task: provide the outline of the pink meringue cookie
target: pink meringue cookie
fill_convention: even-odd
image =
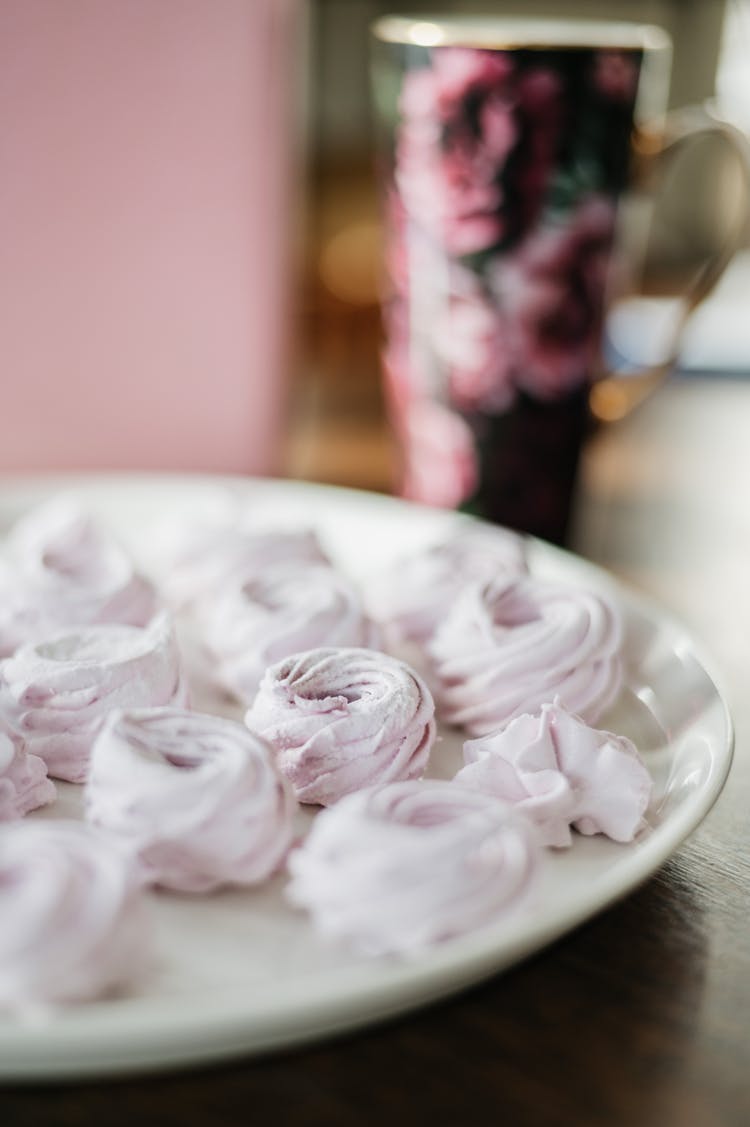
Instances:
[[[267,667],[291,654],[323,646],[350,646],[372,648],[377,642],[378,636],[374,626],[364,614],[359,594],[352,583],[330,566],[318,564],[286,564],[231,586],[215,598],[203,598],[195,607],[193,620],[200,656],[198,665],[208,670],[210,679],[247,706],[251,705]]]
[[[69,497],[58,497],[32,510],[14,525],[6,539],[6,554],[0,579],[0,656],[7,656],[20,645],[66,627],[106,623],[120,623],[141,626],[148,622],[156,611],[156,593],[150,582],[137,573],[128,555],[112,536]]]
[[[20,739],[6,725],[0,716],[0,822],[15,820],[40,807],[52,803],[56,797],[56,788],[47,775],[47,767],[42,759],[28,752]]]
[[[187,703],[187,693],[170,619],[162,612],[145,628],[121,625],[99,625],[56,634],[40,642],[20,647],[12,657],[0,662],[0,713],[13,731],[21,736],[28,750],[44,759],[51,777],[81,783],[86,777],[91,747],[104,717],[113,708]]]
[[[593,723],[616,698],[622,683],[621,649],[623,632],[618,610],[602,595],[580,588],[527,577],[473,585],[465,590],[428,646],[438,689],[438,709],[443,719],[476,735],[491,731],[511,718],[534,710],[558,697],[560,704]]]
[[[470,582],[486,582],[501,574],[507,576],[527,573],[527,566],[524,541],[520,535],[502,528],[490,528],[469,523],[450,538],[397,561],[380,574],[370,579],[365,592],[366,607],[373,618],[383,629],[389,646],[396,647],[404,643],[422,644],[429,639],[462,589]]]
[[[227,584],[235,584],[265,573],[279,565],[294,563],[331,564],[313,529],[291,530],[264,530],[246,526],[248,522],[239,518],[235,523],[184,526],[157,569],[161,572],[160,589],[171,606],[177,609],[189,606],[197,600],[220,593]]]
[[[292,878],[286,892],[291,902],[310,911],[315,928],[328,937],[347,941],[368,954],[409,953],[500,919],[519,905],[536,869],[541,850],[530,822],[501,801],[446,781],[426,780],[373,787],[346,797],[317,816],[304,843],[290,855],[288,867]]]
[[[645,825],[644,817],[653,787],[651,776],[630,739],[595,729],[556,703],[544,705],[537,714],[519,716],[501,729],[463,744],[466,766],[457,773],[454,781],[515,804],[536,823],[545,845],[568,846],[571,842],[570,824],[584,834],[602,833],[618,842],[630,842]]]
[[[294,812],[297,807],[290,787],[275,768],[271,746],[237,722],[224,718],[165,707],[112,712],[95,740],[85,795],[86,818],[109,832],[133,851],[148,882],[186,892],[205,892],[225,884],[254,885],[266,879],[283,863],[292,841]]]
[[[287,657],[267,670],[252,708],[246,713],[246,725],[271,741],[280,770],[291,782],[299,801],[328,806],[346,794],[377,783],[416,778],[423,774],[435,736],[434,704],[430,691],[420,677],[403,662],[382,653],[361,648],[320,648]]]
[[[120,989],[142,971],[149,944],[149,923],[141,893],[128,859],[103,833],[79,821],[28,820],[0,826],[0,1008],[22,1011],[44,1005],[88,1000]]]

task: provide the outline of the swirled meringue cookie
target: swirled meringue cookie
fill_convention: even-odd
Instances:
[[[47,766],[41,758],[27,752],[22,742],[6,725],[0,716],[0,822],[15,820],[22,817],[32,810],[54,802],[56,795],[56,788],[47,775]]]
[[[130,862],[107,836],[89,825],[76,821],[27,820],[0,827],[0,1002],[0,1007],[20,1011],[42,1005],[89,1000],[122,988],[142,971],[149,946],[148,916]]]
[[[434,703],[430,691],[420,677],[404,663],[381,652],[360,648],[320,648],[287,657],[267,670],[254,703],[245,718],[248,727],[264,736],[273,745],[280,770],[291,781],[297,798],[304,803],[330,805],[344,795],[370,785],[416,778],[423,774],[435,736]]]
[[[327,937],[344,940],[368,954],[409,953],[497,920],[517,905],[530,884],[541,850],[530,822],[490,796],[442,780],[393,783],[350,795],[317,816],[304,843],[290,855],[288,866],[292,878],[286,892],[291,902],[310,911],[315,927]]]
[[[616,698],[622,683],[621,649],[623,633],[618,610],[602,595],[580,588],[527,577],[473,585],[464,591],[428,646],[438,687],[438,709],[444,720],[477,735],[491,731],[510,719],[559,698],[560,704],[593,723]]]
[[[277,567],[231,586],[214,599],[204,598],[194,607],[193,630],[199,656],[198,661],[212,681],[248,707],[252,704],[265,671],[272,664],[291,654],[323,646],[373,647],[379,638],[374,626],[364,614],[359,593],[351,582],[330,566],[288,564]]]
[[[535,822],[545,845],[568,846],[571,842],[570,824],[584,834],[602,833],[619,842],[630,842],[642,828],[652,789],[652,779],[634,744],[625,737],[597,730],[556,703],[544,705],[538,713],[519,716],[501,729],[463,744],[466,765],[455,777],[455,782],[515,804]]]
[[[282,863],[292,842],[292,818],[297,806],[289,785],[276,770],[270,745],[239,723],[225,718],[166,707],[112,712],[95,740],[85,795],[86,817],[122,841],[134,853],[148,882],[184,892],[205,892],[225,884],[254,885],[268,878]]]
[[[523,574],[527,571],[525,545],[521,536],[507,529],[468,525],[447,539],[398,560],[386,570],[370,579],[365,590],[365,605],[372,618],[380,625],[389,648],[395,648],[407,643],[422,645],[430,638],[463,588],[470,582],[486,582],[496,577]]]
[[[172,538],[172,542],[162,553],[163,558],[157,566],[160,576],[159,586],[169,605],[176,609],[189,607],[198,600],[217,595],[228,585],[234,585],[263,574],[276,567],[295,563],[331,564],[313,529],[265,530],[248,526],[247,518],[238,517],[234,523],[199,524],[183,526]]]
[[[162,612],[145,628],[120,625],[99,625],[56,634],[40,642],[20,647],[12,657],[0,662],[0,714],[24,742],[28,751],[43,758],[51,777],[81,783],[86,777],[91,747],[104,717],[113,708],[187,703],[187,693],[170,619]]]
[[[119,623],[144,626],[156,612],[156,593],[150,582],[138,573],[128,555],[111,534],[70,497],[62,496],[33,509],[14,525],[6,539],[6,552],[0,575],[0,656],[7,656],[20,645],[65,627],[107,623]]]

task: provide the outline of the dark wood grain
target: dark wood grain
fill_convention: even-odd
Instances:
[[[171,1127],[289,1124],[332,1127],[390,1124],[496,1125],[743,1127],[750,1122],[750,617],[750,441],[750,385],[693,382],[666,387],[647,408],[594,442],[584,465],[578,520],[578,548],[679,613],[713,655],[733,706],[738,747],[730,779],[720,800],[698,831],[658,873],[634,894],[526,963],[448,1002],[346,1039],[222,1067],[85,1085],[9,1088],[0,1091],[1,1127],[132,1127],[134,1122]]]

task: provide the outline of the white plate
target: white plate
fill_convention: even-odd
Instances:
[[[362,958],[316,939],[305,917],[284,904],[281,877],[259,891],[225,892],[203,898],[154,893],[158,960],[149,979],[131,996],[62,1009],[33,1023],[0,1017],[0,1076],[5,1079],[79,1077],[128,1072],[223,1059],[298,1044],[365,1025],[450,994],[518,962],[629,892],[658,868],[702,820],[721,792],[732,758],[732,728],[724,702],[687,632],[653,607],[634,598],[592,565],[538,542],[530,545],[533,572],[615,590],[627,614],[627,686],[606,725],[635,739],[654,777],[656,797],[649,814],[650,831],[633,845],[622,846],[597,838],[577,838],[570,851],[550,852],[538,892],[521,916],[438,946],[425,955],[407,960]],[[191,478],[129,476],[6,482],[0,489],[0,528],[48,492],[72,485],[92,510],[103,515],[141,557],[167,519],[187,513],[209,512],[230,498],[253,507],[262,523],[314,526],[337,563],[361,579],[392,558],[442,535],[458,517],[374,495],[294,483]],[[447,737],[438,772],[451,773],[458,765],[460,741]],[[76,810],[79,788],[67,786],[51,816]]]

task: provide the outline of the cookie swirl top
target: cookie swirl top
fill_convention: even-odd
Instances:
[[[352,794],[318,815],[306,840],[289,858],[291,881],[287,891],[290,901],[308,910],[317,929],[326,936],[346,941],[369,954],[408,953],[496,920],[518,904],[535,871],[540,851],[531,823],[498,799],[445,781],[421,780],[390,784]]]
[[[94,745],[85,795],[87,819],[107,829],[135,854],[146,881],[182,891],[204,892],[225,884],[253,885],[266,879],[283,861],[292,839],[292,818],[296,805],[290,787],[274,767],[271,746],[236,721],[171,707],[111,712]]]
[[[149,945],[149,923],[138,882],[129,860],[107,836],[89,825],[75,821],[26,821],[0,826],[0,919],[0,1007],[21,1010],[39,1005],[88,1000],[121,987],[142,970]]]
[[[443,719],[478,735],[492,730],[515,716],[535,710],[554,699],[589,722],[595,721],[615,698],[622,683],[621,649],[623,633],[618,610],[603,596],[592,591],[544,580],[525,577],[475,584],[465,590],[428,646],[438,687],[438,704]]]
[[[22,737],[28,750],[44,759],[51,777],[81,783],[86,777],[91,746],[105,716],[113,708],[187,703],[187,692],[170,618],[161,613],[145,628],[121,625],[98,625],[53,635],[43,641],[20,647],[13,656],[0,663],[0,712],[12,729]]]
[[[407,664],[378,651],[353,647],[313,649],[282,660],[267,670],[252,708],[246,713],[246,724],[271,741],[281,770],[290,780],[300,801],[329,805],[350,792],[373,784],[418,777],[423,773],[435,735],[434,702],[425,682]]]

